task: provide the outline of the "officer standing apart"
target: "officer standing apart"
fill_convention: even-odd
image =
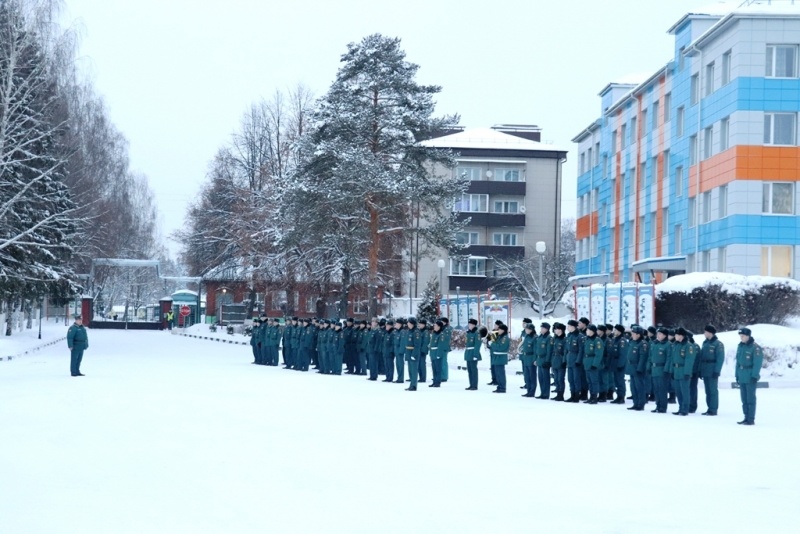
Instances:
[[[707,409],[702,415],[711,416],[716,416],[718,411],[719,401],[718,381],[725,358],[725,351],[723,343],[716,337],[716,328],[712,325],[706,325],[704,331],[705,339],[701,349],[699,370],[699,374],[703,381],[706,399]]]
[[[763,350],[754,340],[750,328],[743,328],[739,330],[740,342],[737,348],[736,359],[736,381],[739,386],[744,418],[737,424],[750,426],[754,425],[756,410],[756,393],[757,383],[760,378],[760,371],[763,361]]]
[[[80,366],[84,352],[88,347],[88,334],[85,328],[82,324],[82,319],[80,315],[74,316],[74,324],[68,329],[67,338],[68,347],[71,352],[71,376],[86,376],[80,372]]]
[[[502,324],[498,327],[499,333],[490,346],[491,352],[491,364],[495,371],[495,375],[497,382],[497,388],[492,392],[497,393],[506,393],[506,372],[505,368],[508,362],[508,353],[510,342],[508,334],[508,325]]]
[[[477,328],[478,321],[472,317],[468,323],[468,329],[466,333],[466,344],[464,357],[467,367],[469,383],[469,387],[464,389],[473,391],[478,389],[478,362],[482,359],[480,354],[481,340],[481,336]]]

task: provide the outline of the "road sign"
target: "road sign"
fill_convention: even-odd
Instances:
[[[188,305],[184,305],[180,307],[180,316],[185,317],[189,316],[191,313],[191,309]]]

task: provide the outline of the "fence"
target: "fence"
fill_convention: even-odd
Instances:
[[[617,323],[625,325],[636,324],[647,326],[655,324],[655,286],[650,284],[624,283],[596,284],[585,287],[578,287],[575,292],[575,317],[587,317],[594,324]]]

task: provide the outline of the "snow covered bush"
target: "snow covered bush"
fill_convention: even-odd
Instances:
[[[705,324],[712,323],[720,330],[734,330],[744,325],[757,323],[780,324],[800,309],[800,283],[792,279],[758,276],[749,276],[713,272],[709,273],[694,273],[672,277],[656,287],[656,322],[670,326],[682,326],[700,333]]]

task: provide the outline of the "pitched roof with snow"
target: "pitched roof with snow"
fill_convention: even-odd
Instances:
[[[513,150],[552,152],[568,152],[556,146],[533,141],[498,131],[491,128],[469,128],[460,132],[435,138],[421,142],[422,146],[435,148],[468,149]]]

